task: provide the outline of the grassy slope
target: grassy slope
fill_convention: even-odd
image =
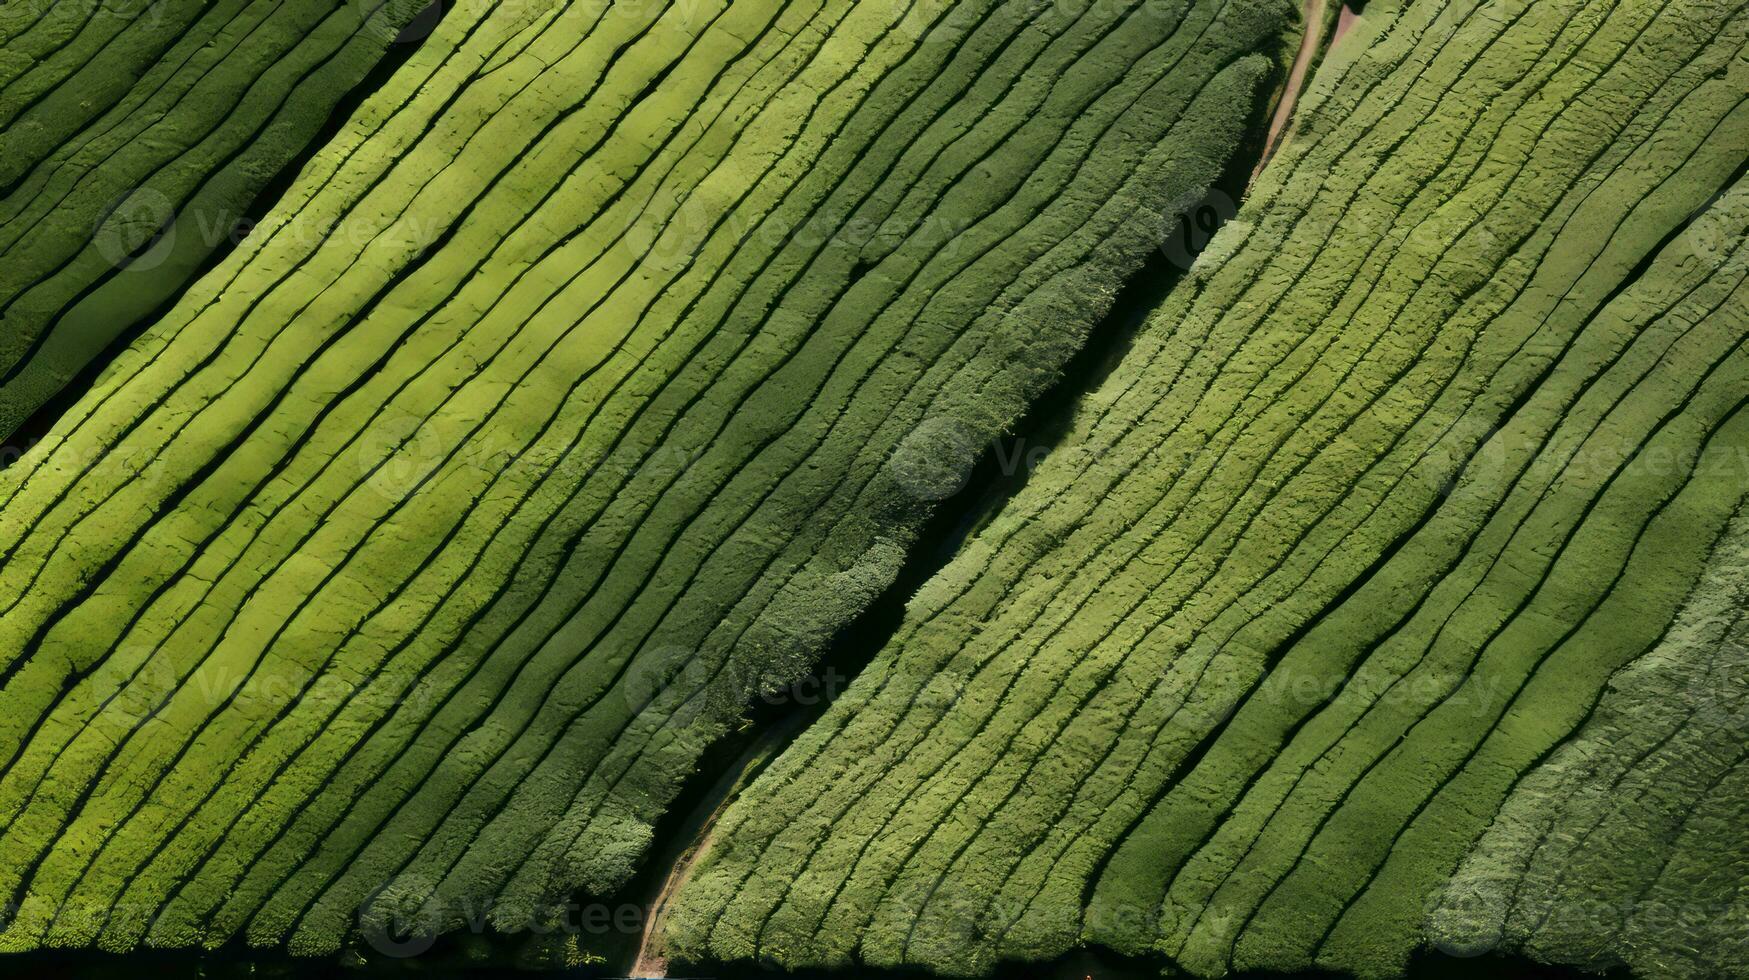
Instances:
[[[1521,774],[1582,723],[1610,674],[1660,640],[1744,488],[1731,464],[1749,444],[1742,205],[1735,195],[1717,198],[1749,157],[1749,19],[1735,3],[1473,2],[1373,4],[1318,72],[1291,141],[1107,385],[1087,400],[1073,437],[965,552],[917,596],[897,637],[837,703],[728,810],[669,923],[669,949],[690,960],[766,958],[783,964],[914,963],[954,973],[988,972],[1001,957],[1049,957],[1080,941],[1169,956],[1195,973],[1317,965],[1375,976],[1397,973],[1422,938],[1422,912]]]
[[[403,915],[439,928],[490,906],[498,925],[527,926],[572,887],[608,890],[628,876],[664,803],[753,688],[795,676],[831,633],[888,583],[927,505],[953,487],[979,447],[1050,379],[1155,242],[1163,202],[1196,202],[1233,150],[1291,13],[1273,0],[1130,5],[746,0],[676,4],[499,4],[465,1],[318,156],[258,230],[137,342],[0,485],[0,893],[15,902],[0,947],[216,943],[236,935],[320,953],[343,943],[362,908],[369,926]]]
[[[368,74],[421,4],[413,0],[227,0],[211,4],[195,0],[10,3],[0,9],[0,439],[10,434],[123,332],[179,292],[209,254],[235,236],[237,220],[259,192],[312,141],[339,101]]]

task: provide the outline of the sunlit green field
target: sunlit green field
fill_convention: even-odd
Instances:
[[[1697,0],[1370,0],[718,0],[6,0],[0,3],[0,490],[0,961],[202,969],[248,954],[374,973],[432,956],[616,976],[888,971],[1005,977],[1111,955],[1168,974],[1412,976],[1434,957],[1621,970],[1645,979],[1749,976],[1749,661],[1742,638],[1749,536],[1749,8]],[[632,909],[596,931],[578,909]]]

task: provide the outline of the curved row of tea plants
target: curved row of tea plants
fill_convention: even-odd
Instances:
[[[542,4],[462,2],[318,155],[261,226],[135,343],[33,451],[0,477],[0,818],[0,948],[217,944],[237,935],[311,954],[336,950],[355,927],[427,933],[486,917],[502,929],[544,924],[573,888],[609,891],[629,877],[665,804],[753,692],[797,677],[829,636],[890,582],[929,504],[954,488],[983,445],[1049,382],[1177,211],[1200,199],[1252,124],[1293,15],[1280,0],[1052,3],[816,0]]]
[[[1743,802],[1749,798],[1749,639],[1744,618],[1749,606],[1749,531],[1741,510],[1709,563],[1701,585],[1659,645],[1612,677],[1605,697],[1581,731],[1517,785],[1494,823],[1442,893],[1431,922],[1436,945],[1464,956],[1515,948],[1539,959],[1601,972],[1626,964],[1639,976],[1691,978],[1749,976],[1743,869],[1749,866],[1749,828]]]
[[[1744,5],[1612,0],[1463,0],[1368,5],[1319,68],[1286,145],[1108,382],[1084,401],[1073,432],[998,517],[913,599],[899,633],[838,702],[728,808],[669,916],[665,948],[682,961],[757,960],[785,965],[908,964],[968,975],[1090,943],[1166,958],[1197,974],[1312,967],[1397,976],[1426,935],[1423,913],[1521,776],[1585,721],[1611,673],[1661,642],[1743,492],[1749,391],[1745,168],[1749,152],[1749,17]]]
[[[341,99],[368,75],[421,5],[413,0],[55,0],[31,0],[0,5],[0,439],[8,436],[126,330],[177,294],[212,252],[243,233],[237,223],[254,198],[312,142]]]

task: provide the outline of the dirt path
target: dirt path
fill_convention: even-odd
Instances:
[[[730,793],[711,814],[700,832],[700,836],[673,867],[651,906],[650,914],[646,918],[636,957],[629,976],[633,978],[665,978],[667,974],[667,960],[659,945],[660,928],[672,896],[685,883],[697,861],[708,852],[712,843],[711,833],[717,818],[734,794]]]
[[[1307,29],[1283,90],[1269,128],[1264,149],[1249,182],[1254,183],[1258,175],[1280,147],[1291,122],[1298,99],[1313,64],[1326,43],[1328,0],[1306,0],[1303,13]],[[1353,24],[1356,16],[1350,6],[1344,3],[1327,43],[1333,44],[1341,38]]]
[[[655,939],[672,895],[686,880],[696,860],[708,850],[711,842],[707,828],[704,836],[690,852],[674,867],[657,896],[645,923],[636,958],[628,976],[635,978],[665,978],[667,974],[667,960],[656,947]]]
[[[745,782],[746,768],[737,772],[728,792],[722,794],[700,826],[692,842],[673,864],[660,889],[650,904],[633,964],[627,975],[632,978],[666,978],[668,961],[661,951],[659,939],[662,924],[672,897],[689,877],[698,860],[708,853],[712,843],[711,833],[718,818]]]
[[[1336,29],[1331,39],[1331,45],[1338,43],[1348,32],[1356,20],[1358,15],[1351,5],[1345,4],[1340,13]]]
[[[650,901],[636,953],[627,976],[634,978],[666,978],[668,965],[661,944],[662,927],[671,899],[712,846],[712,832],[719,817],[740,792],[789,742],[808,721],[807,713],[799,713],[782,724],[774,725],[761,733],[724,770],[722,775],[706,790],[677,836],[689,842],[682,851],[666,862],[670,869],[660,888]]]

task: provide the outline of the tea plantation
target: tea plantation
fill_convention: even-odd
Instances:
[[[291,972],[567,966],[578,975],[1088,976],[1117,961],[1163,975],[1403,977],[1558,965],[1672,980],[1749,977],[1749,0],[0,0],[0,478],[0,969]],[[567,917],[580,904],[622,903],[638,914],[605,939]],[[821,681],[823,707],[785,693]]]
[[[10,898],[0,947],[282,944],[301,954],[331,953],[379,922],[454,929],[483,909],[499,929],[528,928],[574,888],[606,894],[631,875],[663,807],[755,690],[801,675],[828,638],[889,583],[930,504],[953,488],[979,448],[1047,384],[1152,247],[1167,216],[1200,200],[1264,109],[1265,87],[1295,21],[1284,4],[1259,0],[1172,5],[769,2],[654,4],[502,4],[461,2],[311,160],[259,226],[121,355],[0,483],[0,891]]]
[[[1749,16],[1732,5],[1454,2],[1369,5],[1319,69],[1288,144],[1110,379],[1082,402],[1072,434],[1002,512],[913,599],[898,633],[840,701],[728,809],[681,894],[667,938],[687,961],[763,959],[786,965],[915,964],[961,976],[1091,943],[1163,958],[1197,975],[1318,967],[1372,977],[1402,974],[1454,869],[1457,903],[1435,914],[1439,935],[1469,954],[1495,949],[1502,934],[1545,960],[1658,965],[1646,975],[1676,975],[1682,958],[1743,970],[1744,918],[1708,919],[1708,943],[1657,925],[1616,938],[1565,917],[1569,899],[1700,887],[1739,911],[1743,847],[1742,728],[1686,721],[1687,695],[1638,724],[1657,692],[1733,664],[1686,624],[1737,593],[1704,584],[1709,552],[1742,501],[1749,435],[1745,234],[1749,226]],[[1742,576],[1732,550],[1714,558],[1717,575]],[[1574,842],[1601,820],[1610,845]],[[1675,835],[1688,806],[1712,813]]]

